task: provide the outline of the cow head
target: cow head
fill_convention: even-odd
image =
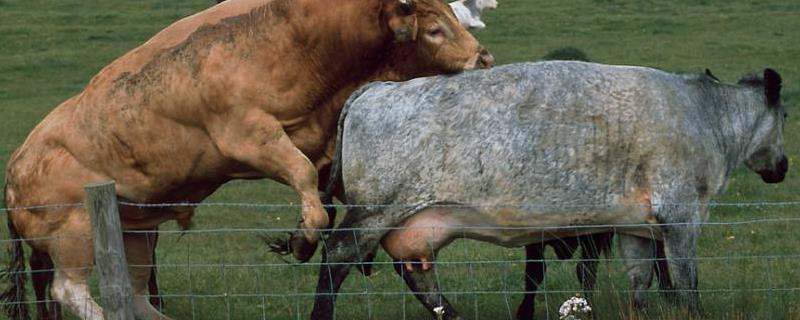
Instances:
[[[452,73],[470,69],[490,67],[493,63],[493,58],[459,22],[448,5],[439,0],[381,0],[385,2],[382,7],[382,16],[394,37],[391,50],[392,60],[392,68],[395,74],[401,78],[407,78],[444,73]]]
[[[748,168],[760,174],[762,180],[768,183],[777,183],[783,181],[788,168],[788,162],[784,153],[783,132],[784,122],[787,115],[780,98],[781,82],[781,77],[775,70],[765,69],[762,77],[744,77],[738,84],[751,86],[763,92],[763,104],[756,107],[765,109],[765,113],[757,124],[753,136],[757,146],[745,162]]]

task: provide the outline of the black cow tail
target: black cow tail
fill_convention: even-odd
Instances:
[[[26,303],[25,292],[26,272],[25,257],[22,240],[9,215],[7,215],[7,223],[10,241],[7,251],[10,259],[6,269],[2,274],[2,279],[11,283],[0,295],[0,301],[2,301],[3,308],[9,319],[30,319],[30,314]],[[3,200],[2,207],[4,208],[6,204],[6,185],[3,190]]]

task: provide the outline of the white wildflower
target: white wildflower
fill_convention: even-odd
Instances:
[[[592,309],[589,305],[587,300],[578,296],[570,298],[563,303],[559,309],[559,319],[564,320],[572,320],[591,319],[591,313]]]

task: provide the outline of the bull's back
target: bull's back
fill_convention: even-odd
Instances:
[[[145,201],[171,191],[185,183],[216,184],[225,179],[217,176],[231,173],[253,171],[232,163],[221,155],[203,127],[203,119],[216,104],[208,102],[209,82],[224,85],[225,80],[207,79],[197,70],[216,45],[216,38],[232,34],[211,30],[223,20],[249,14],[253,10],[273,1],[255,0],[240,0],[225,3],[181,20],[166,28],[148,41],[112,62],[96,75],[82,92],[59,105],[38,124],[9,163],[9,170],[25,176],[19,179],[27,182],[53,180],[57,172],[35,165],[53,157],[72,162],[94,180],[101,179],[115,179],[122,194],[130,199]],[[88,182],[75,180],[76,185]]]

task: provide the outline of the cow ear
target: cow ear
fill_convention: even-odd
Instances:
[[[705,75],[713,80],[717,82],[721,82],[719,81],[721,80],[714,75],[713,74],[710,69],[706,68],[705,71]]]
[[[768,68],[764,70],[764,88],[768,106],[778,106],[780,98],[780,92],[782,84],[782,80],[780,75],[773,69]]]
[[[417,37],[417,18],[415,12],[415,7],[412,0],[391,0],[395,3],[391,7],[393,12],[389,13],[388,25],[394,34],[394,37],[397,42],[415,41]]]

